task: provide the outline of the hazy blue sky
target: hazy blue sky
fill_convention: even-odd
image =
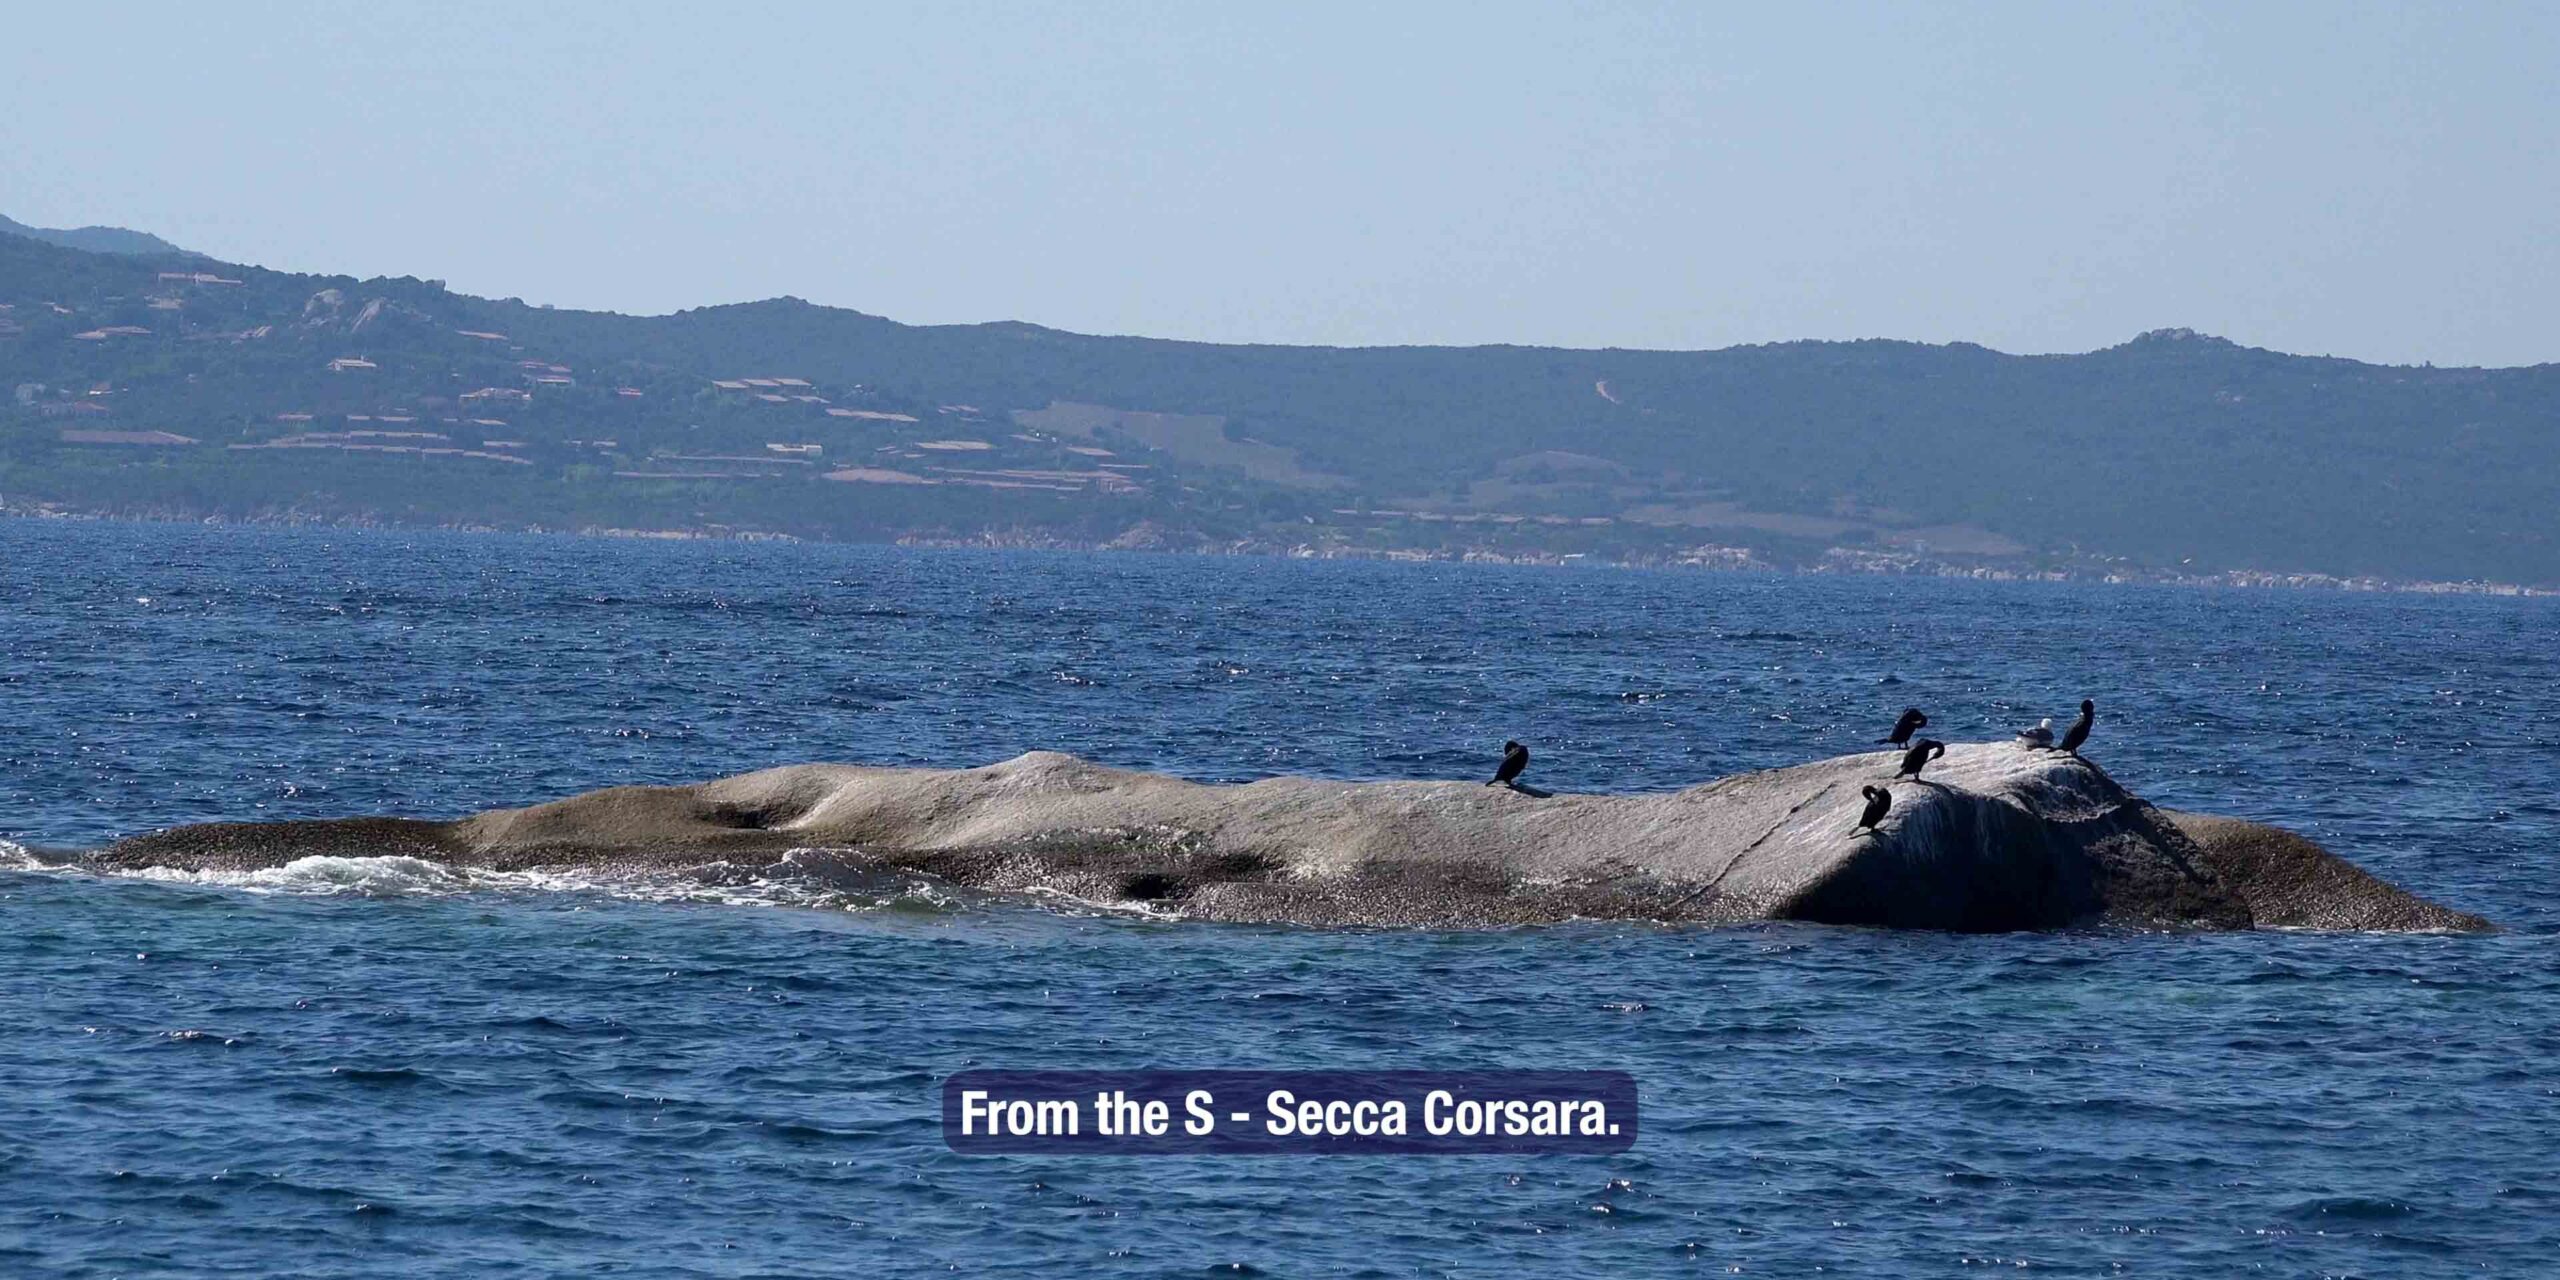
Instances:
[[[1474,3],[759,6],[244,4],[19,7],[0,46],[0,212],[40,225],[128,224],[226,258],[291,269],[442,277],[461,290],[573,306],[651,312],[788,293],[920,323],[1023,318],[1079,331],[1303,343],[1504,342],[1690,348],[1805,337],[1970,340],[2013,351],[2089,350],[2155,327],[2190,326],[2261,346],[2399,362],[2520,364],[2560,357],[2560,5],[1506,5]]]

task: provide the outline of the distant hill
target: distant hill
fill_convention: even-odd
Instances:
[[[27,226],[0,214],[0,234],[20,236],[87,252],[134,255],[180,255],[188,252],[154,235],[120,228],[93,226],[74,229],[52,229]]]
[[[0,385],[47,388],[0,413],[0,491],[113,509],[536,524],[701,526],[846,537],[928,536],[1605,556],[1787,565],[1976,566],[2023,572],[2267,571],[2560,584],[2560,367],[2439,370],[2290,355],[2172,329],[2083,355],[2015,356],[1964,343],[1800,342],[1689,352],[1493,347],[1311,348],[1086,336],[1019,323],[919,327],[788,298],[638,318],[455,295],[434,281],[305,276],[207,262],[155,263],[0,237]],[[390,422],[526,456],[499,484],[370,479],[345,433]],[[72,419],[200,438],[198,453],[62,446]],[[258,446],[291,437],[295,467],[260,469]]]

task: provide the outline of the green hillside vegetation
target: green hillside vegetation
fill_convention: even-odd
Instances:
[[[70,229],[35,228],[0,215],[0,234],[24,237],[88,252],[137,255],[176,255],[186,253],[177,246],[156,236],[121,228],[94,226]]]
[[[2012,356],[1965,344],[1802,342],[1698,352],[1240,346],[1077,335],[1020,323],[918,327],[787,298],[638,318],[455,295],[434,281],[302,276],[178,257],[106,256],[0,234],[0,436],[0,495],[102,509],[566,527],[716,527],[842,537],[1006,537],[1187,546],[1207,542],[1669,557],[1706,543],[1782,564],[1846,555],[2023,568],[2176,567],[2560,583],[2550,499],[2560,484],[2560,365],[2501,370],[2406,368],[2282,354],[2172,330],[2085,355]],[[232,448],[369,429],[439,432],[452,453],[368,455],[348,447]],[[195,446],[68,444],[64,430],[169,431]]]

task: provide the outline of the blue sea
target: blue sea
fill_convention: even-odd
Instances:
[[[2560,801],[2560,601],[1854,578],[0,521],[0,1276],[1607,1276],[1642,1273],[2413,1276],[2553,1274],[2560,1265]],[[1908,704],[1948,739],[2000,737],[2090,696],[2102,711],[2090,756],[2156,803],[2283,823],[2407,887],[2504,924],[2496,936],[2057,933],[1973,937],[1790,925],[1711,929],[1603,923],[1480,932],[1356,931],[1193,924],[1068,902],[988,899],[919,880],[865,890],[754,879],[466,874],[394,859],[315,859],[259,874],[94,876],[46,863],[171,823],[385,813],[441,817],[621,783],[688,781],[805,759],[964,767],[1043,747],[1191,777],[1477,778],[1519,737],[1547,788],[1639,792],[1862,749]],[[1643,1136],[1622,1155],[1075,1158],[953,1155],[938,1131],[939,1082],[963,1068],[1620,1069],[1640,1083]]]

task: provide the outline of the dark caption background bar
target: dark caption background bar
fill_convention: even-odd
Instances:
[[[1631,1148],[1637,1135],[1637,1087],[1631,1074],[1611,1071],[1363,1071],[1301,1072],[1258,1070],[1019,1071],[972,1070],[946,1078],[942,1092],[943,1134],[950,1149],[963,1154],[1130,1155],[1611,1153]],[[1429,1134],[1423,1120],[1426,1094],[1443,1090],[1459,1101],[1594,1101],[1604,1104],[1615,1134],[1585,1136],[1579,1129],[1562,1136]],[[1402,1101],[1408,1121],[1406,1135],[1284,1136],[1269,1132],[1268,1095],[1286,1089],[1299,1101]],[[984,1090],[990,1103],[1070,1101],[1078,1111],[1074,1135],[1017,1135],[962,1132],[962,1098],[970,1090]],[[1118,1089],[1133,1103],[1164,1102],[1169,1115],[1169,1131],[1160,1136],[1100,1133],[1095,1106],[1097,1094]],[[1213,1095],[1214,1130],[1205,1134],[1186,1133],[1186,1094],[1203,1088]],[[1237,1112],[1251,1112],[1247,1122],[1233,1119]]]

